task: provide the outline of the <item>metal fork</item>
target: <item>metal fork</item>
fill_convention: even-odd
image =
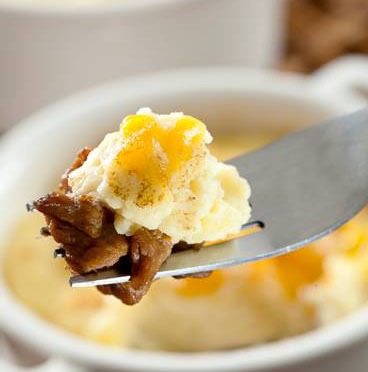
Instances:
[[[252,221],[264,228],[257,232],[224,242],[205,247],[198,251],[190,250],[172,254],[162,266],[156,278],[197,273],[264,259],[288,253],[309,243],[331,232],[350,219],[368,203],[368,108],[363,110],[326,122],[287,136],[259,150],[232,159],[228,163],[236,166],[240,174],[248,180],[252,189],[251,202],[253,206]],[[84,287],[120,283],[129,281],[130,276],[113,269],[72,277],[69,284],[74,287]]]

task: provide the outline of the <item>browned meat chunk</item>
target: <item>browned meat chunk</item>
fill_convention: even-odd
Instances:
[[[113,225],[109,223],[104,229],[102,236],[94,241],[94,243],[77,259],[81,266],[81,273],[86,273],[115,265],[120,259],[128,254],[128,249],[129,247],[127,238],[123,235],[117,234]]]
[[[196,250],[200,250],[204,243],[190,244],[187,243],[183,241],[179,241],[173,248],[173,252],[185,251],[186,250],[191,249]]]
[[[60,220],[68,223],[93,238],[97,238],[101,235],[105,214],[103,206],[91,197],[87,195],[83,195],[79,197],[70,197],[66,195],[54,192],[53,192],[33,202],[33,207],[47,216],[58,218]]]
[[[78,152],[77,156],[73,163],[71,167],[66,170],[62,176],[61,181],[59,187],[62,192],[67,193],[71,191],[68,181],[68,177],[71,172],[76,169],[80,167],[86,161],[89,154],[92,150],[92,149],[91,149],[87,147],[84,148]]]
[[[98,238],[94,239],[65,222],[53,217],[48,217],[48,230],[55,240],[63,247],[66,252],[66,260],[72,270],[76,273],[82,274],[104,268],[113,266],[119,261],[121,257],[126,256],[128,252],[128,240],[122,235],[117,234],[112,224],[106,224],[102,235]]]
[[[46,215],[47,226],[47,230],[53,237],[66,251],[66,260],[73,271],[77,273],[81,274],[107,267],[110,267],[117,263],[121,257],[127,255],[128,251],[128,243],[126,238],[122,235],[117,234],[109,217],[109,212],[105,209],[97,202],[91,198],[82,197],[78,199],[61,194],[51,193],[37,200],[33,203],[34,207]],[[88,225],[94,221],[98,222],[98,228],[91,229]],[[93,216],[91,221],[83,221],[89,216]],[[83,216],[83,211],[88,214]],[[90,236],[93,231],[94,237]]]
[[[70,224],[58,219],[54,217],[47,217],[48,229],[49,232],[57,243],[65,245],[77,245],[82,248],[86,248],[92,244],[93,240],[90,236],[75,228]]]
[[[157,230],[152,231],[142,228],[135,233],[131,238],[130,247],[131,281],[127,283],[99,287],[100,291],[105,294],[112,294],[119,298],[128,305],[132,305],[140,301],[149,289],[156,273],[160,268],[162,264],[170,254],[173,246],[169,237]]]
[[[52,235],[55,240],[66,252],[65,260],[74,273],[82,274],[118,265],[122,257],[129,255],[131,278],[129,283],[99,287],[102,293],[114,295],[127,304],[132,305],[140,301],[148,290],[156,273],[171,252],[172,246],[170,238],[157,230],[153,231],[142,229],[138,230],[129,240],[124,236],[117,233],[113,225],[111,216],[109,211],[92,198],[84,196],[78,198],[58,193],[51,193],[33,202],[33,207],[46,215],[47,228],[42,229],[43,235]]]
[[[102,247],[97,244],[91,246],[87,249],[82,249],[77,246],[63,246],[66,252],[66,256],[65,258],[68,264],[74,273],[81,274],[99,270],[105,268],[111,267],[118,263],[121,258],[127,255],[128,249],[128,243],[123,235],[122,238],[117,241],[115,245],[103,245]]]

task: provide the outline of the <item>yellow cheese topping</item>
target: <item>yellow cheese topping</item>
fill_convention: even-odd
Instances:
[[[205,125],[201,121],[189,116],[185,116],[179,119],[173,127],[165,128],[161,126],[156,122],[155,118],[149,115],[137,115],[128,115],[121,124],[121,128],[125,141],[124,147],[118,155],[117,161],[126,171],[133,172],[138,178],[142,178],[154,183],[166,184],[173,173],[180,169],[183,163],[189,161],[193,155],[192,147],[203,139],[206,129]]]

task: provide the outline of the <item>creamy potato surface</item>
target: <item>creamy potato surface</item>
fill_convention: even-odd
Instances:
[[[36,231],[43,223],[41,216],[35,214],[16,226],[8,244],[5,265],[6,280],[13,294],[34,312],[48,321],[80,336],[106,345],[157,350],[192,351],[231,348],[274,340],[301,333],[333,321],[366,304],[368,295],[368,211],[363,211],[351,221],[334,233],[313,244],[294,253],[262,262],[230,268],[214,272],[209,278],[176,280],[171,278],[156,281],[142,302],[133,307],[124,306],[115,298],[101,295],[94,289],[71,289],[68,285],[68,274],[62,261],[53,259],[51,253],[55,243],[50,239],[39,238]],[[249,138],[225,137],[215,140],[211,150],[216,156],[230,157],[271,140],[271,136],[255,135],[252,142]]]
[[[130,236],[142,227],[152,230],[157,229],[169,236],[174,244],[181,241],[191,244],[220,239],[224,239],[227,235],[239,233],[242,225],[247,222],[250,216],[250,207],[248,201],[250,194],[250,188],[246,180],[239,175],[235,167],[220,162],[210,153],[208,146],[213,140],[204,123],[196,118],[179,113],[164,115],[155,114],[148,107],[140,110],[134,115],[127,116],[121,124],[120,130],[107,134],[103,140],[88,156],[82,166],[70,173],[69,180],[72,195],[91,195],[99,200],[114,213],[116,232]]]

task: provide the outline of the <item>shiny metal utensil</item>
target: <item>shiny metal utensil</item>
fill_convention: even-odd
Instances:
[[[233,159],[227,162],[237,167],[239,173],[249,181],[252,189],[251,202],[253,206],[252,220],[260,222],[265,227],[260,231],[235,239],[206,247],[198,251],[190,250],[172,254],[162,266],[156,278],[196,273],[268,258],[287,253],[303,246],[331,232],[350,219],[368,203],[368,108],[352,114],[340,117],[287,136],[261,149]],[[74,277],[69,281],[73,287],[84,287],[120,283],[129,281],[129,275],[110,269],[108,270]]]

